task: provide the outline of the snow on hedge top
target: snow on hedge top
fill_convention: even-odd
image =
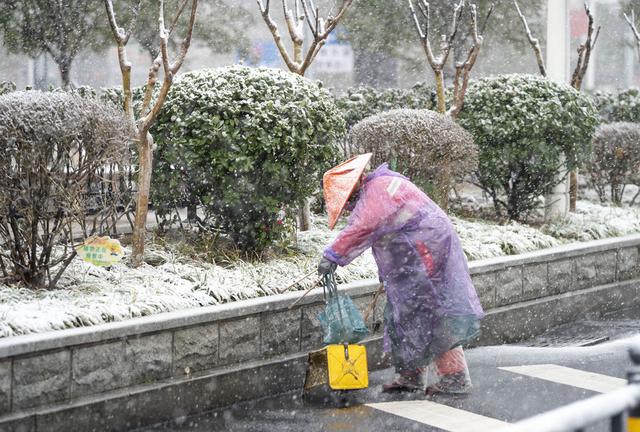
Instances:
[[[175,255],[172,251],[155,250],[154,253],[162,255],[166,262],[156,267],[148,265],[135,269],[122,265],[113,266],[110,270],[101,269],[78,259],[74,260],[59,284],[60,289],[52,291],[37,291],[0,285],[0,337],[91,325],[181,309],[216,304],[278,293],[294,281],[314,270],[322,250],[336,235],[337,231],[328,231],[325,218],[317,218],[311,231],[300,233],[298,237],[299,255],[276,259],[263,263],[239,262],[231,268],[193,262]],[[640,232],[640,209],[605,207],[580,201],[577,213],[570,215],[566,221],[544,226],[542,232],[521,224],[513,223],[502,226],[484,222],[473,222],[452,218],[461,239],[464,250],[470,260],[521,253],[554,246],[568,241],[594,239]],[[348,266],[339,268],[336,275],[343,282],[376,277],[377,271],[372,255],[368,251]],[[305,289],[317,282],[315,275],[304,280],[291,289]]]

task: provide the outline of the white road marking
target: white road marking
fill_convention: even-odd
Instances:
[[[375,403],[366,404],[366,406],[431,426],[451,432],[474,432],[497,431],[510,425],[509,423],[492,418],[429,401],[423,400],[406,401]],[[602,393],[616,390],[627,385],[626,380],[609,376],[552,364],[541,364],[537,365],[531,365],[507,367],[499,367],[499,369],[523,375]]]
[[[626,380],[609,376],[580,370],[552,364],[540,364],[538,365],[531,365],[507,367],[499,367],[499,369],[523,375],[567,385],[602,393],[606,393],[628,385]]]
[[[452,432],[474,432],[495,431],[509,425],[508,423],[466,411],[429,401],[421,400],[414,401],[406,401],[375,403],[367,404],[366,406],[435,427]]]

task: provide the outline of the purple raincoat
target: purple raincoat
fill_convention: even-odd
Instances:
[[[385,351],[391,351],[397,371],[414,370],[419,367],[425,367],[439,355],[474,338],[479,332],[479,320],[484,314],[471,279],[460,241],[448,217],[437,205],[405,177],[389,169],[387,164],[383,164],[365,178],[358,200],[346,226],[323,254],[326,258],[342,266],[346,265],[371,246],[381,280],[385,284],[387,296],[385,315]]]

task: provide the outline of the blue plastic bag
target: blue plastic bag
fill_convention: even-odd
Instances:
[[[324,331],[323,343],[328,344],[357,343],[367,336],[368,330],[360,313],[348,295],[338,294],[335,279],[334,273],[325,276],[324,281],[325,297],[326,303],[325,310],[317,316]]]

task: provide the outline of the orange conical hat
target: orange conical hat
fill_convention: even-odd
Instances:
[[[354,157],[332,168],[323,174],[323,190],[328,214],[329,228],[333,229],[338,219],[356,186],[372,156],[371,152]]]

